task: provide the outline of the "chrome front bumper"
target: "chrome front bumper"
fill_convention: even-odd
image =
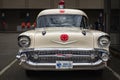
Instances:
[[[60,48],[59,49],[55,48],[53,49],[47,48],[43,48],[41,49],[30,49],[20,50],[16,57],[17,57],[18,61],[19,61],[21,66],[26,69],[35,70],[97,70],[105,67],[105,65],[106,61],[103,61],[103,60],[99,58],[99,59],[96,60],[98,61],[90,62],[84,62],[86,63],[82,62],[83,63],[79,62],[81,63],[77,62],[73,62],[73,68],[71,69],[56,69],[56,63],[54,62],[44,62],[46,63],[42,62],[35,62],[25,58],[26,57],[22,58],[25,60],[20,59],[23,57],[22,54],[23,53],[25,53],[30,54],[28,53],[32,51],[33,52],[40,51],[38,52],[43,51],[57,51],[55,50],[60,51],[84,51],[82,52],[86,51],[84,52],[89,51],[87,52],[91,51],[96,52],[94,53],[100,56],[97,57],[101,56],[99,55],[100,53],[104,53],[108,54],[109,53],[105,50],[93,49],[95,50],[91,49],[86,49],[72,48],[67,48],[69,49],[65,48],[66,49],[62,48],[64,49]],[[91,55],[90,56],[86,55],[82,55],[84,54],[83,52],[81,56],[82,57],[87,57],[92,58]],[[66,58],[64,57],[66,56],[56,56],[56,55],[55,53],[54,57],[59,57],[57,58],[62,57]],[[45,57],[47,55],[38,55],[40,56],[36,56],[41,58],[41,56]],[[73,55],[69,57],[72,57],[76,55],[73,54]],[[90,54],[93,54],[91,53],[93,52],[89,53]],[[87,53],[85,53],[85,54],[89,54]],[[48,56],[47,57],[48,59]]]

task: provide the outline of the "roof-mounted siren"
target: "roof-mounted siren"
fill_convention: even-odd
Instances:
[[[63,9],[65,7],[65,3],[64,0],[60,0],[58,7],[58,8]]]

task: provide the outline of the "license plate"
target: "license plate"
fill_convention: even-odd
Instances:
[[[72,69],[73,67],[73,62],[71,61],[56,61],[56,69]]]

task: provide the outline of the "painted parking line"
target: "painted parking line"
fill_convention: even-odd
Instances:
[[[8,70],[17,60],[16,58],[15,60],[13,60],[10,64],[3,68],[0,72],[0,76]]]
[[[107,69],[112,72],[115,77],[119,80],[120,80],[120,75],[111,68],[108,66],[106,66]]]

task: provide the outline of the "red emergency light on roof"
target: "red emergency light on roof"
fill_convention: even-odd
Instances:
[[[65,4],[64,0],[60,0],[58,7],[63,9],[65,5]]]

